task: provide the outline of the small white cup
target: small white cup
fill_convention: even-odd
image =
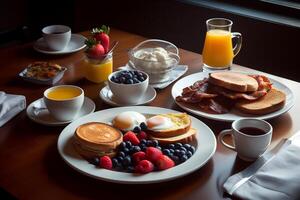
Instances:
[[[237,152],[237,155],[242,159],[246,161],[253,161],[263,154],[267,149],[271,141],[273,129],[271,125],[267,122],[263,120],[258,119],[242,118],[244,119],[235,120],[232,124],[232,129],[223,130],[219,135],[218,139],[224,146]],[[228,144],[222,139],[227,135],[232,135],[234,139],[234,147]],[[256,134],[254,129],[260,129],[262,134]],[[248,133],[241,132],[242,129],[249,129]],[[251,132],[252,129],[252,134]]]
[[[56,119],[60,121],[68,121],[73,120],[76,116],[76,115],[80,110],[83,104],[84,100],[84,90],[79,87],[71,85],[58,85],[60,86],[55,86],[47,89],[44,93],[43,99],[48,110],[52,116]],[[76,96],[72,98],[62,100],[50,98],[48,97],[48,93],[60,87],[69,87],[74,88],[80,91],[80,95]]]
[[[116,83],[111,80],[113,76],[117,75],[117,74],[122,72],[123,70],[118,71],[114,72],[108,76],[108,84],[110,89],[113,94],[115,99],[120,103],[128,105],[133,105],[139,102],[140,98],[144,95],[147,90],[149,83],[149,75],[144,72],[137,70],[129,70],[130,71],[138,71],[142,73],[146,78],[145,80],[139,83],[131,84],[126,84]],[[125,70],[125,71],[129,71],[127,70]]]
[[[44,39],[49,48],[56,51],[63,50],[68,44],[71,38],[71,28],[67,26],[63,25],[52,25],[50,26],[45,27],[42,29],[43,37]]]

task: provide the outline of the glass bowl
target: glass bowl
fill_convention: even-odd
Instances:
[[[129,54],[129,66],[134,69],[140,70],[146,72],[149,76],[149,83],[160,83],[168,81],[170,77],[170,73],[178,64],[180,60],[178,53],[178,48],[173,44],[167,41],[155,39],[150,39],[142,42],[129,51],[128,56]]]

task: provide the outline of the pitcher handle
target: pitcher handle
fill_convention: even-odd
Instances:
[[[242,44],[242,37],[241,33],[237,32],[233,32],[232,35],[232,39],[235,38],[237,38],[237,42],[233,49],[234,56],[236,56],[239,52],[241,48]]]

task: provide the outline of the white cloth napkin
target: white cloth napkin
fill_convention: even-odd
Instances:
[[[19,95],[7,94],[4,92],[0,91],[0,127],[1,127],[8,121],[20,112],[26,108],[26,101],[25,96]]]
[[[267,199],[278,200],[283,200],[287,199],[292,200],[300,199],[300,132],[299,132],[289,139],[284,139],[272,150],[266,153],[247,168],[239,173],[229,177],[223,186],[226,192],[229,194],[242,199],[248,199],[263,200]]]

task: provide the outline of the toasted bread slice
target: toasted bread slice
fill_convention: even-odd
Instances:
[[[215,85],[226,88],[227,89],[238,92],[252,92],[257,91],[258,87],[258,83],[254,78],[249,76],[245,74],[232,72],[213,72],[215,73],[210,73],[209,78],[209,82]]]
[[[160,114],[159,116],[165,117],[170,119],[172,123],[173,124],[171,128],[169,128],[161,130],[154,130],[148,129],[148,133],[155,137],[167,138],[181,135],[181,134],[185,133],[190,129],[191,125],[191,120],[188,114],[186,113],[170,113],[168,114]]]
[[[161,137],[156,137],[152,135],[149,135],[150,139],[156,140],[161,144],[167,144],[179,142],[184,143],[188,143],[193,141],[196,137],[196,133],[197,133],[196,129],[192,128],[191,128],[185,133],[181,134],[177,136],[165,138]]]
[[[269,113],[276,111],[280,109],[284,106],[286,100],[286,96],[285,93],[277,89],[273,88],[266,94],[266,95],[259,99],[254,101],[243,100],[238,102],[235,106],[239,110],[246,113],[258,115],[261,115]]]
[[[79,126],[76,130],[74,136],[76,140],[80,145],[84,149],[85,149],[108,152],[114,149],[123,141],[123,137],[121,132],[117,129],[107,124],[98,122],[90,122],[92,123],[87,123]]]

